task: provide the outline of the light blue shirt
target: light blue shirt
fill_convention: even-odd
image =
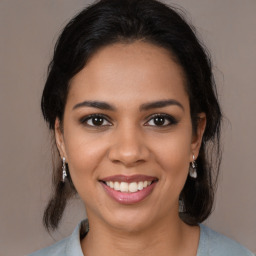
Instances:
[[[200,236],[199,245],[197,253],[197,256],[254,256],[254,254],[236,242],[230,239],[225,236],[220,234],[201,224],[200,225]],[[80,241],[80,232],[81,222],[76,228],[72,234],[72,235],[62,240],[51,246],[31,254],[28,256],[84,256],[81,248]]]

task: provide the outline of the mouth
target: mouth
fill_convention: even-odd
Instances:
[[[109,181],[105,182],[106,185],[116,191],[124,192],[133,193],[140,191],[151,185],[153,181],[148,181],[130,182],[132,183],[124,182],[112,181]]]
[[[101,180],[100,181],[108,195],[116,201],[123,204],[132,204],[137,203],[141,201],[151,194],[152,191],[158,181],[156,177],[147,176],[143,175],[137,175],[129,176],[118,175],[114,176],[108,177]]]

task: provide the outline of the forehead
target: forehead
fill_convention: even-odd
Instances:
[[[187,100],[187,94],[185,90],[185,80],[182,68],[173,60],[170,52],[165,49],[152,44],[139,41],[131,43],[118,43],[107,46],[101,49],[93,55],[86,65],[79,73],[75,75],[71,81],[68,99],[80,101],[96,97],[99,100],[116,100],[121,102],[134,101],[135,99],[144,100],[156,100],[168,98],[178,98]]]

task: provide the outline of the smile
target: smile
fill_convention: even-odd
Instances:
[[[118,202],[122,204],[134,204],[139,202],[143,200],[151,194],[158,180],[156,177],[152,177],[143,175],[137,175],[129,176],[118,175],[114,176],[108,177],[101,180],[100,181],[108,195],[113,199]]]
[[[152,184],[152,181],[148,181],[132,182],[131,183],[125,182],[111,181],[107,181],[106,184],[109,187],[115,190],[115,191],[119,191],[124,192],[134,193],[138,191],[142,190]]]

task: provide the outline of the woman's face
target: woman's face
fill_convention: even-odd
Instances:
[[[199,124],[198,133],[193,136],[188,96],[185,89],[183,72],[179,66],[173,61],[169,52],[162,48],[143,42],[136,42],[129,44],[123,44],[119,43],[108,46],[100,50],[92,57],[84,68],[72,79],[65,109],[62,133],[57,119],[56,124],[56,137],[61,156],[65,156],[73,183],[86,206],[88,218],[112,227],[131,231],[142,229],[165,219],[173,220],[178,218],[178,199],[187,177],[189,168],[193,153],[197,156],[205,123]]]

